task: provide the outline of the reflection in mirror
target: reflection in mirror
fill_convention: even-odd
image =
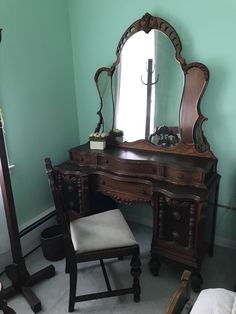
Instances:
[[[168,37],[163,33],[157,30],[152,30],[147,34],[142,31],[136,33],[126,42],[122,50],[119,63],[115,71],[113,76],[117,78],[116,88],[115,111],[115,123],[114,127],[123,130],[124,134],[124,140],[130,142],[142,139],[151,140],[155,145],[169,146],[173,146],[177,144],[179,140],[179,109],[183,90],[184,76],[181,68],[175,57],[175,49]],[[163,137],[168,138],[167,144],[163,141]],[[163,129],[162,126],[168,127]]]

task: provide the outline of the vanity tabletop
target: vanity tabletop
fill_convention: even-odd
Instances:
[[[110,158],[119,160],[120,161],[140,163],[142,164],[149,163],[153,163],[161,165],[169,165],[175,167],[179,167],[188,169],[191,168],[197,168],[201,169],[205,172],[210,171],[215,164],[215,160],[208,158],[192,156],[181,155],[164,152],[153,152],[141,150],[127,148],[115,147],[111,146],[103,150],[91,150],[88,141],[88,143],[75,147],[69,150],[71,156],[75,157],[77,153],[82,154],[88,155],[88,154]]]

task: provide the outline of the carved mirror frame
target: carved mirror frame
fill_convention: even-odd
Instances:
[[[95,130],[95,132],[99,132],[104,125],[103,117],[102,113],[103,105],[102,95],[99,89],[98,81],[101,74],[105,71],[111,80],[111,92],[113,111],[113,117],[112,128],[114,125],[114,119],[115,105],[112,84],[112,77],[118,63],[119,65],[122,49],[128,39],[136,33],[140,31],[147,33],[154,29],[161,31],[170,39],[174,47],[176,60],[179,62],[184,74],[184,84],[181,103],[180,102],[179,117],[180,140],[176,146],[165,148],[167,147],[158,146],[146,140],[138,140],[134,142],[125,142],[121,143],[116,141],[110,135],[107,139],[108,145],[115,146],[153,151],[198,156],[214,157],[214,156],[210,150],[209,145],[204,135],[202,128],[202,124],[207,118],[203,116],[200,110],[200,101],[206,89],[209,79],[209,70],[204,64],[196,62],[187,64],[181,54],[182,46],[179,36],[173,27],[166,21],[159,17],[155,17],[147,13],[141,18],[136,21],[129,26],[122,36],[118,44],[116,51],[116,60],[110,68],[104,67],[98,69],[94,77],[100,100],[100,108],[97,113],[99,116],[99,121]]]

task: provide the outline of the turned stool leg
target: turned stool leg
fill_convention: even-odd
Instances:
[[[134,255],[132,258],[130,265],[131,265],[131,274],[133,277],[133,281],[134,297],[134,301],[136,302],[140,302],[140,296],[141,290],[139,282],[139,278],[141,273],[141,262],[138,255]]]

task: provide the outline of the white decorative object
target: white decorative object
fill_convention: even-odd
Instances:
[[[116,128],[114,129],[109,132],[110,136],[112,136],[115,140],[119,142],[123,142],[123,135],[124,135],[122,130]]]
[[[106,141],[107,135],[104,133],[94,132],[96,133],[92,133],[89,135],[90,145],[90,149],[99,150],[104,150],[106,146]]]
[[[96,141],[90,140],[90,149],[99,150],[104,150],[106,146],[106,141]]]

